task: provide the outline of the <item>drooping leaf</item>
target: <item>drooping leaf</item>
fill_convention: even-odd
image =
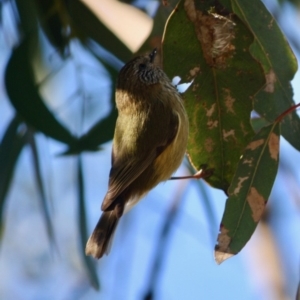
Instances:
[[[22,149],[27,142],[28,138],[27,128],[20,116],[15,115],[8,126],[5,132],[2,140],[0,146],[0,236],[1,236],[3,225],[2,223],[3,209],[7,193],[9,189],[15,166]]]
[[[107,50],[112,53],[122,61],[127,61],[132,57],[132,52],[101,22],[85,4],[78,0],[67,1],[67,9],[71,19],[71,24],[75,35],[82,39],[91,38]]]
[[[294,5],[299,9],[300,5],[300,0],[279,0],[277,1],[281,4],[285,4],[285,3],[289,2]],[[297,298],[295,299],[300,299],[300,298],[295,297]]]
[[[100,145],[108,141],[112,140],[114,132],[115,124],[117,116],[117,110],[113,107],[110,112],[108,116],[100,120],[85,134],[79,139],[79,146],[81,150],[98,150]]]
[[[52,138],[67,144],[72,145],[77,143],[77,139],[57,120],[53,114],[47,107],[39,94],[38,88],[34,80],[34,76],[30,60],[30,53],[35,50],[31,48],[30,39],[25,39],[18,47],[14,49],[6,68],[5,73],[5,82],[6,88],[10,101],[17,111],[24,119],[27,122],[37,130]]]
[[[86,269],[92,285],[96,290],[99,290],[100,286],[99,280],[97,275],[96,268],[91,258],[91,257],[85,255],[85,248],[88,237],[86,219],[85,197],[85,193],[83,176],[82,163],[82,159],[80,155],[78,157],[78,210],[80,239],[80,243],[82,258],[84,262]]]
[[[79,142],[74,146],[76,147],[71,147],[63,154],[67,155],[72,154],[76,154],[85,151],[95,151],[99,150],[100,145],[113,139],[115,124],[118,115],[115,103],[115,82],[117,77],[118,71],[115,67],[106,62],[103,58],[99,56],[95,49],[90,48],[88,44],[84,44],[91,52],[94,56],[100,63],[104,65],[106,69],[109,73],[111,80],[111,97],[110,101],[111,107],[110,113],[104,118],[101,119],[97,122],[83,135],[79,138]]]
[[[42,178],[40,163],[38,151],[35,139],[34,132],[31,128],[28,128],[28,142],[30,146],[32,154],[32,158],[35,175],[38,191],[39,197],[41,204],[42,213],[43,213],[47,232],[49,240],[53,244],[55,240],[54,237],[53,227],[52,224],[49,210],[47,202],[45,189],[44,184]]]
[[[68,16],[65,4],[65,1],[45,0],[35,0],[34,3],[36,4],[40,23],[50,43],[63,55],[65,54],[68,45],[69,39],[68,26],[70,26],[69,21],[70,18]]]
[[[272,122],[282,113],[287,109],[295,104],[293,98],[293,91],[290,82],[293,78],[297,69],[297,61],[288,43],[273,17],[268,11],[260,0],[250,1],[232,0],[233,11],[242,19],[255,36],[255,40],[250,49],[251,54],[262,64],[265,74],[266,80],[266,84],[255,97],[254,108],[258,113],[268,121]],[[298,150],[300,150],[300,119],[295,111],[287,115],[281,124],[281,134]]]
[[[231,184],[228,190],[229,197],[226,202],[225,210],[220,227],[220,232],[218,236],[218,243],[215,249],[215,260],[219,263],[236,254],[244,247],[252,235],[264,211],[266,203],[269,197],[277,173],[279,160],[279,149],[280,127],[279,121],[262,128],[247,146],[239,163],[235,174]]]
[[[98,146],[108,141],[112,140],[114,134],[115,124],[117,117],[118,113],[115,104],[115,81],[117,77],[118,71],[114,68],[104,63],[103,59],[102,61],[109,72],[111,79],[111,97],[110,102],[111,106],[111,110],[108,116],[98,121],[84,136],[80,137],[79,144],[84,144],[91,148]]]
[[[100,120],[88,130],[88,132],[80,137],[79,142],[74,146],[76,147],[71,147],[66,151],[62,154],[65,155],[76,154],[80,153],[84,151],[97,151],[101,149],[100,145],[108,141],[112,140],[115,126],[115,122],[117,117],[117,109],[112,108],[108,116]]]
[[[265,82],[262,68],[248,51],[253,39],[253,35],[239,19],[235,17],[230,18],[230,12],[220,5],[214,11],[210,8],[215,6],[215,1],[185,1],[181,1],[172,14],[166,26],[163,43],[163,61],[164,69],[170,78],[180,76],[183,82],[189,82],[193,80],[193,84],[183,96],[190,123],[190,129],[188,145],[188,153],[191,163],[198,171],[204,166],[213,170],[213,175],[205,179],[213,186],[226,191],[231,181],[241,154],[244,148],[254,135],[250,122],[250,113],[252,109],[252,98]]]
[[[16,0],[15,2],[18,12],[18,16],[20,21],[19,28],[25,35],[25,36],[29,36],[36,35],[38,30],[37,11],[33,0]]]

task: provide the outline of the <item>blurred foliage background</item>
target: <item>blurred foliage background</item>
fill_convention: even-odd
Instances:
[[[97,262],[84,255],[85,243],[99,216],[102,198],[106,191],[110,160],[111,143],[116,116],[114,101],[114,84],[119,68],[135,54],[159,47],[166,21],[177,1],[51,0],[1,0],[0,5],[0,56],[2,81],[0,97],[0,227],[1,239],[0,262],[0,299],[7,299],[242,299],[295,299],[299,281],[300,251],[299,187],[300,175],[298,165],[299,153],[283,140],[279,172],[265,215],[253,237],[240,254],[220,266],[216,265],[212,255],[226,198],[223,192],[211,188],[201,181],[174,181],[159,185],[131,212],[125,216],[116,235],[110,255]],[[269,1],[265,4],[278,21],[298,58],[300,54],[299,1]],[[299,73],[292,82],[295,90],[295,103],[299,102]],[[176,174],[190,173],[185,163]]]

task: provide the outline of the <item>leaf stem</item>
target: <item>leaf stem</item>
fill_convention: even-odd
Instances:
[[[191,179],[199,179],[204,178],[207,174],[204,169],[201,169],[193,175],[173,177],[172,177],[168,180],[174,180]]]
[[[287,115],[295,110],[299,107],[300,107],[300,103],[296,104],[292,106],[286,110],[275,119],[275,122],[281,122],[283,118],[287,116]]]

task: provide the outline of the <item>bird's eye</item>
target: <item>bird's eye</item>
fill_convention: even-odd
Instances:
[[[142,63],[140,64],[139,65],[139,70],[142,70],[146,68],[146,64]]]

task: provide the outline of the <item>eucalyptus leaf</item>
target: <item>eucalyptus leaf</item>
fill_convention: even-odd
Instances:
[[[77,138],[72,135],[56,118],[52,112],[47,107],[41,97],[37,86],[35,82],[32,66],[30,60],[31,54],[34,49],[32,49],[31,39],[24,39],[19,46],[14,49],[6,67],[5,74],[5,82],[7,93],[12,104],[20,115],[24,118],[25,121],[39,131],[52,138],[67,144],[69,145],[73,145],[77,143]]]
[[[229,198],[227,199],[224,213],[220,227],[220,233],[218,237],[218,243],[215,249],[215,260],[219,263],[236,254],[244,247],[254,232],[258,223],[262,216],[267,202],[273,186],[278,169],[279,159],[279,149],[280,127],[279,121],[262,128],[247,146],[239,163],[235,174],[231,184],[228,190]]]
[[[100,63],[104,65],[106,69],[109,73],[111,80],[111,97],[110,101],[111,107],[110,113],[104,118],[102,118],[95,123],[87,132],[79,138],[79,142],[74,147],[70,147],[67,151],[63,153],[64,155],[75,154],[85,151],[97,151],[100,149],[100,145],[113,139],[114,132],[116,119],[118,114],[115,103],[115,83],[118,73],[118,71],[115,66],[113,66],[107,62],[94,51],[88,43],[83,46],[87,47],[94,56]]]
[[[18,11],[18,15],[20,23],[19,29],[26,35],[24,36],[29,36],[36,35],[38,30],[37,11],[33,0],[16,0],[15,3]]]
[[[250,122],[250,113],[252,109],[252,99],[255,94],[265,83],[263,71],[261,67],[248,51],[254,39],[253,35],[239,19],[231,15],[227,8],[219,5],[218,10],[212,11],[215,1],[196,2],[190,1],[181,1],[170,17],[166,26],[163,43],[163,61],[164,69],[170,78],[179,76],[182,82],[193,82],[192,86],[183,95],[185,106],[189,117],[190,127],[188,146],[188,156],[195,169],[199,170],[204,166],[213,171],[213,175],[205,178],[208,183],[226,192],[233,176],[242,151],[254,135]]]
[[[80,242],[81,254],[89,277],[92,285],[96,290],[99,290],[100,286],[99,280],[97,274],[96,267],[91,257],[85,255],[85,246],[88,239],[87,227],[86,218],[85,195],[84,181],[83,177],[82,162],[82,158],[79,154],[78,159],[78,174],[77,172],[78,180],[78,212],[79,222]]]
[[[13,175],[16,164],[22,149],[26,144],[28,140],[28,130],[21,117],[16,114],[12,119],[5,132],[2,140],[0,144],[0,208],[0,234],[1,236],[3,225],[3,207],[5,203],[7,193],[9,189]]]
[[[35,138],[35,134],[33,130],[29,128],[28,129],[28,142],[30,146],[32,154],[32,159],[34,170],[39,197],[41,204],[42,213],[44,217],[46,228],[46,229],[50,242],[54,243],[55,239],[54,238],[54,234],[53,227],[47,202],[47,199],[43,180],[42,178],[40,162],[38,151]]]
[[[265,85],[255,97],[254,108],[262,117],[271,122],[272,122],[282,113],[287,109],[295,104],[293,97],[293,90],[290,82],[293,78],[297,69],[297,61],[288,43],[273,17],[268,11],[264,5],[260,0],[249,1],[235,0],[231,0],[234,13],[236,13],[252,32],[255,38],[254,42],[251,46],[250,51],[253,56],[262,64],[264,70],[266,81]],[[296,112],[294,111],[285,117],[281,124],[281,134],[298,150],[300,150],[300,119]]]
[[[37,8],[38,16],[41,25],[50,43],[63,55],[67,52],[66,50],[68,46],[69,38],[68,30],[68,26],[70,26],[69,21],[67,10],[64,1],[60,1],[58,6],[58,2],[54,0],[34,0]]]

